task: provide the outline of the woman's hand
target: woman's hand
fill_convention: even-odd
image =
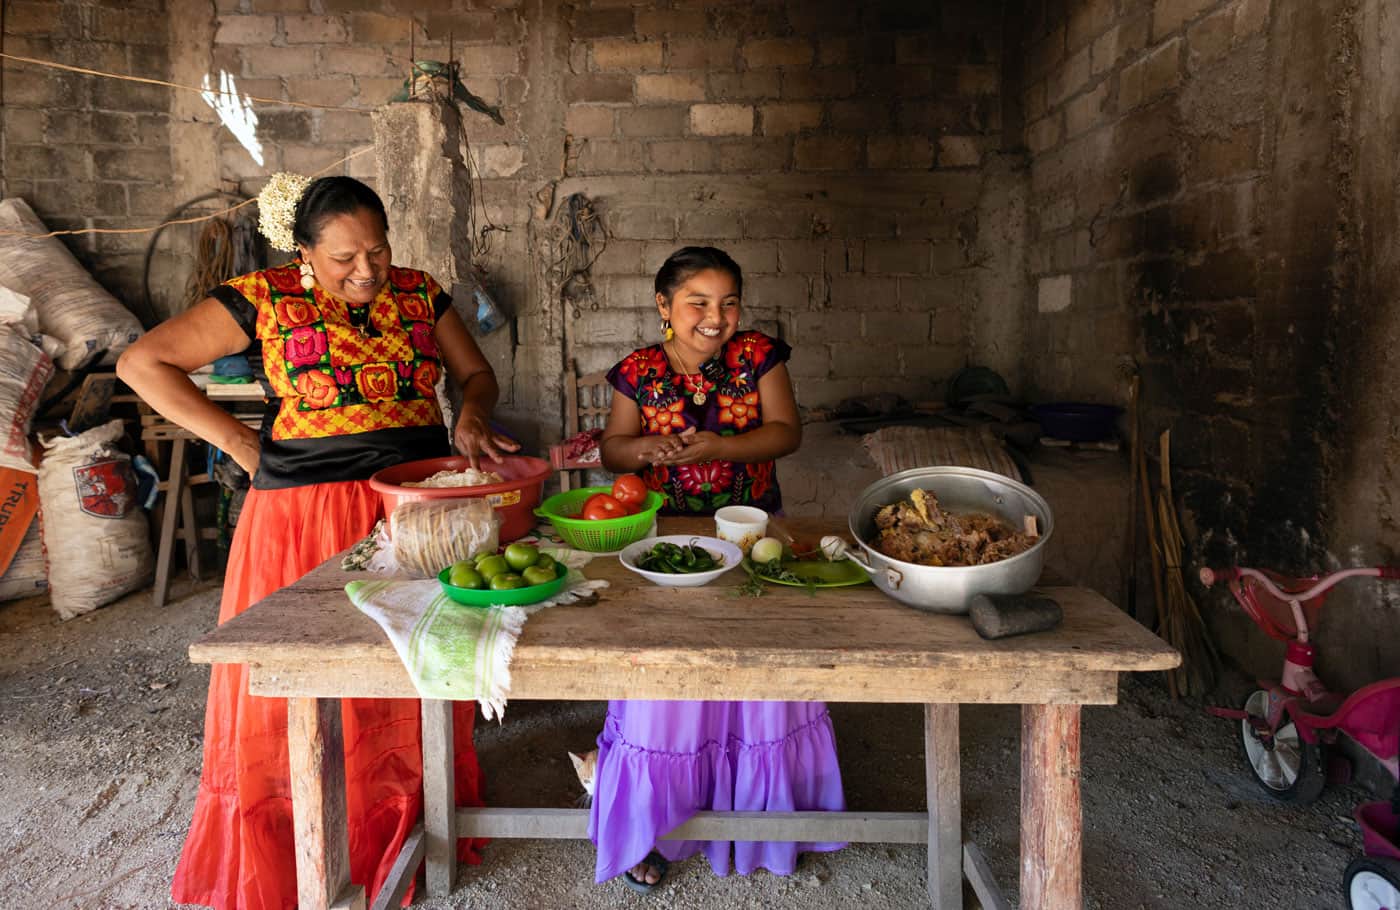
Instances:
[[[724,437],[711,431],[698,431],[693,427],[689,427],[675,438],[681,443],[681,448],[673,452],[661,463],[671,465],[682,465],[695,464],[723,458]]]
[[[260,462],[260,438],[258,432],[250,427],[240,424],[242,431],[238,433],[225,451],[251,478],[255,476]]]
[[[472,468],[478,468],[478,455],[484,453],[497,463],[503,461],[502,452],[514,452],[520,449],[519,443],[504,435],[493,430],[486,415],[476,408],[464,407],[454,429],[453,440],[457,450],[467,457]]]

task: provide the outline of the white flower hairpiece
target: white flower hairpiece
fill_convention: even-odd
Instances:
[[[293,227],[297,203],[310,182],[310,178],[295,173],[279,172],[271,176],[258,196],[259,218],[259,230],[272,246],[279,250],[292,251],[297,248],[293,236]]]

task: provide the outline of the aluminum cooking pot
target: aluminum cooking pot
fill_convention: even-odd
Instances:
[[[868,486],[855,500],[849,516],[849,529],[863,554],[850,552],[839,538],[826,538],[821,545],[828,556],[847,555],[868,571],[875,585],[892,598],[919,609],[942,613],[966,613],[972,596],[979,593],[1021,594],[1035,585],[1041,575],[1045,546],[1053,532],[1053,516],[1045,499],[1025,485],[990,471],[958,466],[932,466],[906,470],[883,478]],[[977,566],[951,567],[925,566],[893,559],[873,548],[870,542],[879,538],[874,516],[883,507],[907,499],[915,489],[933,490],[942,509],[955,513],[978,512],[990,514],[1018,529],[1024,527],[1026,514],[1036,517],[1040,538],[1030,549],[1005,560]]]

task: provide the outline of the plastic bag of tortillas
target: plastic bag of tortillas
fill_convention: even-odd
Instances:
[[[48,576],[52,605],[64,620],[86,613],[144,585],[152,573],[153,563],[146,516],[137,503],[137,482],[129,457],[114,445],[125,432],[121,420],[114,420],[73,437],[41,440],[46,450],[38,472],[43,539],[48,561]]]
[[[440,571],[456,562],[470,558],[483,550],[495,550],[499,542],[499,517],[483,497],[413,501],[397,506],[387,521],[393,559],[398,573],[421,578],[435,577]]]

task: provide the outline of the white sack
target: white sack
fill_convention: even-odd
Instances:
[[[41,518],[36,515],[9,566],[0,578],[0,601],[29,597],[43,593],[47,586],[44,555],[41,537]]]
[[[32,455],[28,440],[33,414],[40,402],[42,393],[53,372],[53,361],[21,332],[10,326],[0,324],[0,466],[23,471],[34,471]]]
[[[124,430],[121,420],[114,420],[73,437],[43,440],[46,451],[38,471],[44,547],[48,557],[48,578],[53,606],[63,620],[87,613],[143,585],[151,575],[153,563],[145,513],[137,506],[137,482],[129,457],[114,447]]]
[[[94,280],[57,237],[38,239],[0,234],[0,285],[29,297],[38,311],[40,332],[59,338],[65,348],[57,363],[69,371],[86,365],[100,355],[100,364],[114,364],[118,355],[143,333],[139,320]],[[11,198],[0,201],[0,230],[42,235],[49,231],[23,199]]]

